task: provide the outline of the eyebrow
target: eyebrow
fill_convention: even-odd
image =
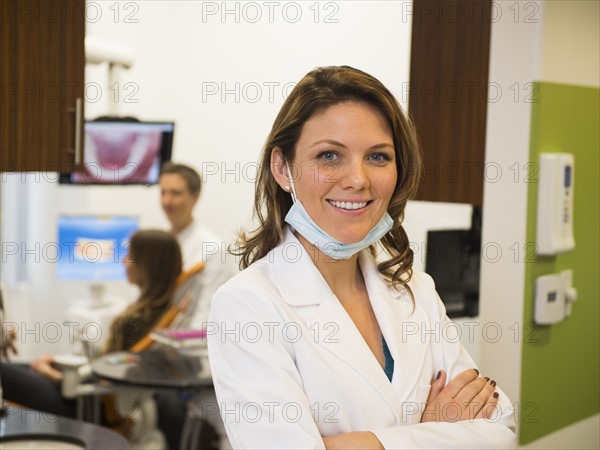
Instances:
[[[338,141],[332,140],[327,139],[325,140],[318,141],[310,145],[309,148],[311,148],[317,145],[322,144],[329,144],[345,148],[347,148],[348,147]],[[371,146],[367,149],[369,150],[373,150],[383,148],[387,148],[389,147],[393,149],[394,145],[390,143],[382,143]]]

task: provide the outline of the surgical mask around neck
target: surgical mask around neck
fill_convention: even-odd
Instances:
[[[292,196],[293,204],[286,216],[284,220],[306,239],[321,251],[333,259],[347,259],[364,249],[377,242],[390,231],[393,225],[393,220],[387,211],[377,225],[371,229],[365,238],[358,242],[349,244],[338,241],[327,233],[314,222],[298,198],[296,193],[294,184],[289,167],[286,162],[292,190]]]

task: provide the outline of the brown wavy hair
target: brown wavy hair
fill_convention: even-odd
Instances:
[[[416,194],[422,170],[421,153],[414,125],[392,94],[379,80],[364,72],[348,66],[320,67],[308,73],[294,88],[285,101],[273,124],[271,131],[263,148],[255,188],[254,216],[259,222],[258,228],[252,232],[241,232],[235,249],[230,250],[240,258],[240,268],[243,269],[264,256],[282,241],[285,224],[284,219],[292,204],[291,196],[278,185],[270,170],[271,152],[276,147],[280,147],[285,161],[292,165],[296,146],[305,123],[314,116],[329,107],[343,102],[354,101],[370,105],[380,112],[385,119],[392,134],[396,156],[397,182],[387,211],[394,221],[394,227],[379,241],[390,258],[378,265],[379,271],[393,284],[407,284],[412,275],[413,252],[410,247],[408,237],[402,225],[406,202]]]
[[[182,255],[179,244],[174,235],[165,230],[139,230],[131,236],[129,248],[129,257],[134,265],[136,276],[136,283],[141,289],[139,298],[114,319],[111,325],[111,333],[105,351],[116,351],[125,350],[135,343],[149,332],[171,304],[177,278],[182,271]]]

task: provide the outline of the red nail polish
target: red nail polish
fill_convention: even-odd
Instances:
[[[498,392],[494,392],[493,395],[494,398],[498,398],[499,397],[499,393]]]
[[[496,386],[496,382],[493,380],[491,380],[490,383],[492,386]]]

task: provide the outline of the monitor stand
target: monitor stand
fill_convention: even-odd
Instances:
[[[93,309],[103,308],[109,304],[106,298],[105,292],[106,288],[105,284],[101,283],[90,283],[89,287],[91,295],[91,302],[88,306]]]
[[[116,301],[104,292],[107,290],[105,284],[94,282],[89,284],[90,294],[84,299],[77,301],[70,305],[65,314],[66,320],[72,326],[81,333],[82,338],[90,343],[101,347],[110,335],[111,331],[111,325],[114,319],[123,312],[127,305],[120,301]]]

